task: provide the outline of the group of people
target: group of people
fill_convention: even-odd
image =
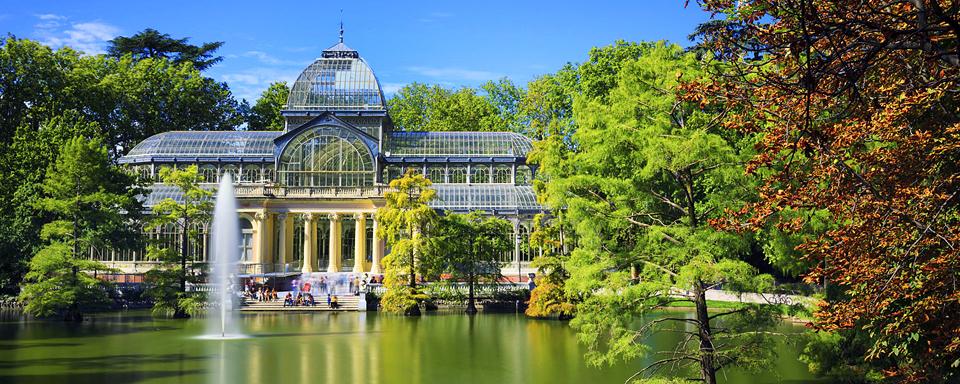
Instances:
[[[249,300],[255,300],[259,302],[269,302],[278,300],[278,295],[277,291],[273,287],[269,288],[264,285],[257,287],[253,285],[249,285],[244,293],[246,298]]]
[[[286,307],[309,306],[317,306],[313,295],[309,292],[298,292],[295,299],[290,291],[285,295],[283,306]],[[333,295],[327,294],[327,305],[332,309],[339,309],[340,307],[337,296]]]

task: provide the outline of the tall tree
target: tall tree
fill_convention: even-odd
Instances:
[[[960,277],[960,134],[960,2],[932,0],[900,1],[701,1],[705,9],[718,17],[700,30],[701,48],[729,64],[728,75],[690,84],[692,99],[706,106],[724,105],[731,110],[725,124],[731,128],[759,134],[758,152],[747,169],[763,177],[759,201],[740,212],[731,225],[766,225],[781,212],[797,208],[826,211],[835,223],[819,234],[801,240],[799,247],[807,264],[816,266],[805,276],[810,283],[825,280],[843,289],[841,295],[829,298],[817,312],[817,326],[827,330],[859,331],[867,343],[866,358],[904,382],[954,382],[960,379],[960,307],[958,281]],[[799,233],[812,219],[803,216],[774,222],[784,233]]]
[[[390,186],[394,191],[385,193],[386,205],[377,211],[379,237],[385,239],[390,247],[390,252],[383,260],[385,271],[384,284],[387,290],[382,299],[381,304],[386,311],[411,315],[420,315],[419,303],[424,297],[417,289],[417,274],[424,274],[426,264],[420,263],[419,259],[430,250],[427,231],[435,224],[438,218],[436,211],[427,204],[436,197],[436,192],[432,189],[430,180],[411,168],[403,176],[390,182]]]
[[[147,28],[129,37],[119,36],[109,41],[107,51],[108,55],[118,58],[129,55],[138,60],[149,58],[157,58],[168,59],[175,64],[188,63],[201,72],[224,59],[220,56],[215,56],[215,52],[223,46],[224,42],[210,42],[197,45],[188,44],[189,38],[183,38],[177,39],[151,28]]]
[[[391,117],[397,129],[411,131],[504,131],[510,128],[493,101],[478,94],[476,90],[469,88],[450,90],[437,85],[430,86],[419,83],[411,83],[399,90],[388,102]]]
[[[65,320],[81,321],[83,309],[106,303],[108,299],[104,282],[91,275],[97,271],[109,271],[106,266],[86,256],[93,247],[100,250],[134,245],[130,242],[137,237],[132,229],[140,210],[132,177],[112,165],[102,141],[98,139],[90,140],[84,137],[74,137],[64,145],[56,162],[47,171],[42,187],[44,198],[38,202],[39,208],[53,214],[56,219],[43,226],[41,237],[50,242],[32,258],[20,298],[26,303],[27,311],[37,316],[62,315]]]
[[[66,46],[55,51],[34,41],[9,37],[0,41],[0,288],[6,293],[16,293],[27,262],[45,243],[39,236],[43,224],[53,219],[50,213],[36,209],[45,169],[56,160],[61,146],[75,135],[101,138],[111,158],[116,159],[148,136],[171,130],[214,130],[233,129],[238,123],[235,102],[226,86],[204,77],[189,64],[175,65],[162,58],[135,60],[131,57],[118,59],[102,56],[83,56]]]
[[[572,299],[567,296],[563,286],[569,277],[569,273],[564,266],[570,256],[564,249],[563,235],[561,231],[562,218],[549,219],[543,214],[539,214],[534,217],[530,240],[531,249],[539,253],[531,262],[531,267],[537,268],[538,274],[535,287],[531,292],[525,315],[536,318],[571,318],[575,308]],[[558,214],[562,215],[563,211],[559,209]]]
[[[512,235],[512,226],[505,220],[491,216],[486,216],[479,212],[472,212],[465,215],[448,213],[441,218],[431,233],[430,244],[432,248],[430,252],[438,261],[439,271],[450,275],[453,280],[466,281],[468,286],[467,306],[466,311],[469,315],[477,313],[475,287],[478,282],[483,281],[495,282],[499,280],[501,267],[500,255],[513,249]]]
[[[533,155],[550,181],[544,186],[545,202],[554,209],[564,209],[564,220],[575,231],[577,242],[566,265],[571,275],[564,289],[583,300],[572,323],[589,349],[588,360],[596,365],[644,355],[647,347],[642,340],[652,332],[681,328],[687,330],[674,352],[643,368],[637,375],[653,373],[664,367],[693,365],[698,373],[696,379],[715,384],[718,370],[734,366],[760,370],[772,355],[769,339],[746,324],[763,329],[776,320],[769,307],[750,305],[734,310],[710,311],[705,293],[720,286],[741,291],[759,291],[770,287],[773,279],[740,259],[749,251],[747,240],[736,234],[718,231],[708,224],[725,209],[737,209],[752,196],[750,180],[743,176],[741,143],[721,134],[716,117],[693,104],[676,99],[678,79],[702,77],[702,64],[677,46],[661,43],[619,44],[615,47],[591,52],[602,63],[612,57],[621,61],[603,66],[614,71],[597,70],[591,62],[580,65],[581,85],[589,90],[574,96],[573,113],[577,126],[568,139],[545,142]],[[689,301],[695,308],[692,318],[672,316],[638,325],[639,316],[678,301]]]
[[[252,108],[244,115],[247,123],[247,130],[257,131],[278,130],[283,130],[285,126],[285,121],[280,112],[285,107],[290,91],[286,82],[274,82],[262,93]]]
[[[148,246],[147,257],[161,263],[146,273],[145,281],[148,285],[147,293],[154,301],[153,311],[155,315],[171,315],[175,318],[187,318],[199,311],[205,299],[201,292],[188,291],[188,283],[195,284],[200,282],[200,272],[191,266],[191,255],[198,260],[203,257],[192,251],[202,240],[199,228],[210,221],[213,205],[212,198],[213,192],[200,187],[199,183],[204,181],[196,166],[192,165],[184,169],[162,168],[160,174],[163,184],[177,186],[183,193],[182,203],[170,198],[160,201],[153,208],[153,217],[146,229],[171,231],[178,234],[176,241],[158,241]]]

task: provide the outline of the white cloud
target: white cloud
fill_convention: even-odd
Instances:
[[[99,21],[71,23],[69,27],[64,27],[67,21],[67,17],[53,14],[40,14],[35,16],[41,21],[35,25],[35,34],[39,35],[39,40],[44,44],[54,48],[59,48],[65,46],[90,54],[99,54],[105,52],[106,42],[116,37],[120,31],[117,27]]]
[[[501,74],[480,70],[475,70],[460,68],[442,68],[413,66],[406,69],[420,75],[438,79],[442,79],[456,81],[464,81],[471,82],[493,80],[504,76]]]
[[[404,87],[408,83],[381,83],[381,89],[385,95],[390,95],[394,94]]]
[[[41,20],[66,20],[66,16],[59,15],[53,14],[37,14],[36,17]]]

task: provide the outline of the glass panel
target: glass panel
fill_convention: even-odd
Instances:
[[[356,219],[351,217],[341,217],[341,251],[342,261],[341,268],[346,271],[350,271],[354,265],[356,225]]]
[[[490,177],[489,166],[483,165],[478,165],[471,166],[471,170],[472,174],[471,176],[470,183],[490,183]]]
[[[506,166],[496,166],[494,169],[493,179],[493,183],[505,184],[506,183],[511,183],[511,168]]]
[[[449,170],[449,183],[458,184],[466,183],[466,167],[451,167]]]
[[[428,169],[428,173],[427,177],[431,182],[436,183],[445,183],[444,173],[445,175],[445,167],[441,166],[429,166]]]
[[[359,186],[372,185],[374,172],[372,154],[363,142],[355,135],[338,127],[315,127],[292,140],[280,156],[278,174],[280,183],[286,186]]]

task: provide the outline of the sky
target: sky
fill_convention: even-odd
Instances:
[[[55,48],[67,45],[91,54],[104,52],[107,41],[116,36],[129,36],[149,27],[177,38],[188,37],[193,44],[220,40],[226,43],[218,52],[225,60],[204,72],[210,77],[228,83],[236,98],[253,102],[272,81],[291,81],[325,49],[337,42],[342,10],[345,44],[357,50],[371,66],[388,96],[406,84],[416,82],[454,87],[471,87],[506,76],[521,86],[540,75],[555,71],[568,62],[584,62],[591,47],[609,45],[616,41],[666,40],[688,47],[687,34],[710,17],[693,2],[685,8],[685,0],[565,1],[540,2],[487,0],[475,1],[315,1],[307,3],[288,1],[130,1],[0,0],[0,32],[38,41]]]

